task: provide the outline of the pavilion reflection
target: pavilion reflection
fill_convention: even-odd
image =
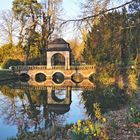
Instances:
[[[31,83],[18,81],[9,85],[1,85],[0,88],[1,93],[7,98],[8,102],[7,106],[10,106],[8,110],[7,110],[2,106],[5,118],[6,119],[10,118],[8,121],[8,125],[16,125],[18,129],[18,136],[22,135],[24,133],[31,131],[45,131],[45,134],[49,137],[51,137],[58,126],[59,124],[62,125],[64,120],[65,120],[65,115],[68,111],[69,112],[72,101],[72,90],[75,89],[90,89],[94,88],[93,84],[89,84],[88,81],[84,80],[82,85],[77,85],[73,84],[71,80],[66,80],[61,84],[57,84],[52,81],[50,83],[46,84]]]
[[[16,125],[18,128],[18,134],[19,136],[26,132],[43,131],[47,137],[51,137],[55,132],[60,123],[61,127],[66,118],[65,113],[69,112],[72,101],[72,90],[77,89],[82,91],[80,95],[81,97],[81,101],[88,117],[94,118],[93,105],[95,102],[100,103],[102,113],[105,113],[111,110],[116,110],[120,108],[126,104],[128,100],[128,98],[123,90],[118,88],[117,85],[106,87],[102,85],[97,85],[96,88],[91,84],[91,85],[85,80],[83,85],[75,85],[69,84],[67,79],[67,84],[61,83],[63,84],[52,84],[52,86],[47,86],[44,84],[31,84],[24,82],[19,81],[8,86],[4,85],[0,86],[0,90],[3,95],[7,99],[3,98],[6,104],[3,104],[0,109],[0,114],[3,114],[9,125]],[[111,92],[113,94],[107,94]],[[73,101],[75,100],[73,97]],[[1,99],[0,102],[1,104]]]
[[[10,105],[9,110],[5,110],[5,108],[3,108],[3,112],[6,114],[2,114],[7,117],[5,118],[10,118],[10,122],[8,119],[8,123],[13,125],[17,125],[18,129],[18,135],[20,135],[25,132],[32,131],[46,130],[45,131],[45,133],[48,137],[52,135],[60,121],[61,124],[61,117],[63,120],[63,115],[69,111],[70,110],[71,100],[71,87],[59,88],[60,89],[53,87],[45,87],[42,89],[35,89],[28,87],[15,85],[14,86],[13,88],[5,85],[0,87],[0,90],[4,96],[8,97],[8,102],[13,105]],[[14,108],[11,106],[14,105]]]

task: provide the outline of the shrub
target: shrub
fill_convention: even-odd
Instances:
[[[103,118],[103,117],[100,111],[100,107],[98,103],[94,103],[96,104],[93,104],[96,120],[97,121],[93,121],[89,119],[85,121],[81,121],[79,120],[75,126],[74,124],[71,128],[71,131],[70,136],[72,139],[73,140],[100,140],[98,139],[103,140],[108,140],[109,138],[107,132],[107,130],[105,126],[106,118]]]
[[[2,68],[7,69],[11,66],[22,65],[23,65],[23,61],[22,63],[19,59],[13,60],[15,59],[8,59],[7,61],[2,64]]]
[[[140,110],[137,106],[134,106],[130,107],[130,108],[128,112],[128,120],[133,123],[139,123],[140,121]]]

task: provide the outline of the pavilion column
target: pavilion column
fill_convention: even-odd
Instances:
[[[65,69],[70,69],[70,53],[68,51],[65,56]]]
[[[52,55],[51,52],[47,52],[47,69],[52,69],[51,60]]]

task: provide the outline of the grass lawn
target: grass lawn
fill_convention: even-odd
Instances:
[[[9,79],[13,79],[15,77],[10,70],[6,69],[0,69],[0,81],[1,81]]]

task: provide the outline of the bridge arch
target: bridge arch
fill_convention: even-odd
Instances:
[[[78,72],[74,73],[71,77],[71,80],[76,83],[78,83],[82,82],[84,78],[82,74],[80,73],[76,73]]]
[[[46,81],[46,77],[47,77],[44,73],[40,72],[38,73],[36,73],[35,76],[35,81],[38,82],[42,82]]]
[[[90,82],[94,83],[95,81],[95,73],[91,72],[93,73],[90,73],[89,78],[88,78]]]
[[[66,94],[67,94],[65,90],[52,90],[52,95],[51,93],[52,98],[54,101],[60,103],[58,102],[63,102],[66,98]]]
[[[28,82],[30,79],[30,75],[26,74],[28,73],[22,72],[24,73],[20,73],[19,76],[20,81],[24,82]]]
[[[56,84],[60,84],[64,82],[65,78],[64,74],[60,72],[55,72],[52,76],[53,83],[54,81]]]

